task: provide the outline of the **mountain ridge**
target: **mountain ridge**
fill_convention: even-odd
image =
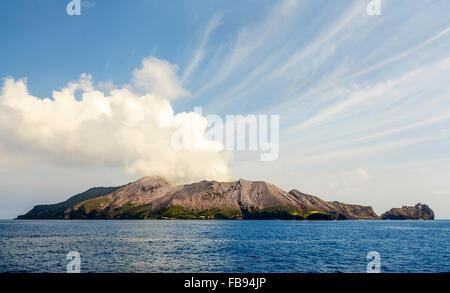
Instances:
[[[296,220],[325,220],[382,219],[374,211],[372,207],[352,204],[348,204],[336,201],[325,201],[316,196],[303,193],[295,189],[287,192],[272,184],[264,181],[250,181],[242,179],[230,182],[209,181],[205,180],[189,184],[177,185],[159,176],[147,176],[125,185],[117,187],[96,187],[74,196],[63,202],[52,205],[38,205],[25,214],[17,217],[17,219],[273,219]],[[434,219],[434,215],[429,207],[425,205],[422,213],[412,213],[410,208],[404,209],[409,213],[401,217],[396,217],[391,219],[407,219],[413,214],[415,218],[423,216],[423,219]]]

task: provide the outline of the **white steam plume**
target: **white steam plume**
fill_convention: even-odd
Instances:
[[[207,126],[206,119],[193,112],[175,114],[169,101],[186,94],[177,76],[177,67],[165,61],[150,57],[143,60],[141,68],[134,71],[131,86],[113,89],[107,94],[94,86],[90,75],[82,74],[78,81],[71,82],[64,88],[58,91],[53,91],[53,99],[40,99],[29,94],[25,80],[6,79],[0,97],[0,166],[8,167],[14,157],[37,159],[63,166],[89,165],[94,166],[123,166],[127,172],[137,175],[159,175],[178,183],[191,182],[204,179],[227,180],[229,176],[228,162],[224,154],[214,150],[182,151],[174,150],[171,145],[171,137],[174,131],[181,126],[191,129],[197,144],[211,145],[218,142],[208,141],[202,138]],[[81,92],[81,100],[75,97],[76,92]]]

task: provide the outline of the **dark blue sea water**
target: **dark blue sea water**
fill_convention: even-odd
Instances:
[[[0,272],[66,272],[67,261],[66,256],[69,251],[78,251],[81,256],[81,272],[308,272],[366,272],[368,251],[378,251],[381,257],[381,272],[450,272],[450,221],[301,221],[170,221],[92,220],[77,221],[1,220],[0,225]]]

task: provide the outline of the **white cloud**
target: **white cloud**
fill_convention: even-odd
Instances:
[[[183,89],[177,75],[178,70],[178,66],[169,63],[169,62],[152,57],[143,59],[141,68],[135,70],[133,74],[133,81],[137,89],[141,89],[148,93],[163,97],[170,100],[180,97],[187,94],[187,90]]]
[[[6,79],[0,97],[0,167],[8,167],[13,157],[29,158],[67,167],[84,165],[91,166],[122,166],[129,173],[139,175],[160,175],[177,182],[190,182],[204,179],[229,180],[228,162],[226,156],[214,150],[204,151],[175,151],[171,145],[171,134],[181,126],[201,134],[206,130],[206,120],[195,113],[174,113],[170,100],[181,96],[187,92],[181,87],[177,74],[177,67],[166,61],[151,57],[143,60],[142,67],[135,70],[133,74],[133,83],[127,88],[110,89],[110,95],[106,94],[94,86],[90,75],[83,74],[78,81],[71,82],[64,88],[53,92],[53,99],[41,99],[33,96],[28,92],[26,80]],[[202,135],[196,135],[197,144],[210,144],[210,141],[205,141]],[[75,92],[81,92],[81,99],[75,99]]]
[[[410,72],[405,73],[396,79],[378,83],[372,86],[354,91],[354,93],[330,106],[304,121],[292,127],[289,131],[297,131],[310,127],[324,124],[331,121],[336,121],[340,116],[355,116],[365,111],[373,109],[382,105],[395,105],[396,102],[404,102],[412,98],[410,97],[425,90],[429,84],[444,84],[448,83],[448,78],[450,58],[446,58],[420,67]],[[444,100],[449,91],[445,88],[441,89],[445,93],[444,97],[435,94],[427,99],[433,98],[437,100]],[[401,112],[404,108],[403,104],[402,107],[391,107],[389,111],[399,110]],[[424,108],[419,108],[419,113],[423,112]],[[417,110],[416,110],[408,115],[415,114]]]
[[[357,174],[361,179],[366,180],[370,180],[372,177],[367,170],[366,170],[362,168],[358,168],[356,171]]]
[[[103,92],[108,93],[113,90],[117,88],[113,81],[109,80],[109,81],[98,82],[96,86],[98,90],[99,90]]]
[[[297,13],[302,5],[302,1],[296,0],[283,0],[275,3],[264,18],[260,21],[244,27],[240,29],[225,56],[221,56],[220,66],[212,76],[208,76],[209,81],[196,91],[195,95],[200,95],[213,89],[230,78],[235,78],[240,74],[242,74],[242,70],[248,68],[256,68],[256,70],[263,65],[267,56],[255,62],[255,58],[260,57],[263,51],[271,55],[274,54],[274,45],[280,43],[280,40],[285,40],[293,35],[288,33],[288,29],[298,17]],[[214,103],[222,100],[220,96],[210,100]],[[246,66],[241,65],[246,64]]]
[[[184,72],[182,76],[182,82],[186,81],[191,75],[204,58],[206,50],[206,46],[209,39],[210,35],[220,23],[222,16],[221,14],[215,14],[209,22],[203,35],[200,43],[194,54],[193,58]]]
[[[407,50],[387,59],[380,62],[374,65],[359,72],[357,72],[349,76],[348,78],[353,78],[356,76],[361,75],[374,70],[381,67],[394,62],[400,59],[410,55],[424,48],[435,41],[438,40],[443,37],[450,32],[450,27],[448,27],[443,30],[422,42],[416,46]]]

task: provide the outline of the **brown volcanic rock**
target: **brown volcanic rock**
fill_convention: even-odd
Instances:
[[[118,218],[126,217],[139,218],[178,218],[182,217],[195,218],[199,217],[214,218],[214,215],[227,218],[241,218],[256,219],[261,218],[306,219],[376,219],[377,217],[372,208],[363,206],[346,204],[338,202],[326,202],[317,197],[294,190],[288,193],[274,185],[263,181],[249,181],[241,179],[235,182],[202,181],[196,183],[176,186],[160,177],[144,177],[117,190],[105,196],[82,202],[67,210],[65,218],[103,218],[107,217]]]
[[[378,219],[371,206],[352,205],[335,201],[327,202],[315,196],[293,190],[288,193],[274,185],[263,181],[248,181],[243,179],[233,182],[202,181],[196,183],[181,185],[176,185],[159,176],[145,177],[121,187],[89,190],[60,204],[52,205],[38,206],[20,218],[27,219],[41,218],[76,219],[192,219],[302,219],[319,220]],[[400,209],[394,209],[382,215],[385,218],[407,219],[414,218],[431,219],[435,216],[428,206],[419,204],[414,207],[404,207]]]
[[[171,192],[177,189],[177,187],[163,178],[158,176],[148,176],[142,178],[123,187],[106,196],[108,200],[105,207],[118,208],[127,203],[135,205],[144,205],[156,202]]]
[[[367,206],[355,205],[347,204],[335,201],[328,202],[321,199],[315,196],[305,194],[297,190],[291,190],[289,193],[295,197],[297,201],[301,208],[302,214],[306,214],[312,211],[321,211],[325,212],[329,215],[330,219],[342,220],[349,219],[377,219],[378,217],[371,206]]]
[[[167,198],[166,204],[177,206],[183,206],[189,209],[195,210],[212,209],[239,209],[250,210],[257,209],[261,210],[273,207],[282,206],[287,206],[295,204],[295,203],[288,194],[274,185],[264,182],[257,181],[253,182],[240,179],[242,180],[234,182],[226,182],[206,181],[185,185],[181,188],[170,194]]]
[[[431,208],[427,205],[418,203],[414,207],[410,206],[404,206],[401,208],[393,208],[381,215],[381,219],[402,220],[409,220],[407,219],[416,220],[434,220],[434,213]]]
[[[159,177],[145,177],[119,189],[108,195],[78,204],[72,209],[66,211],[70,218],[82,216],[83,213],[88,214],[95,210],[95,214],[90,215],[94,217],[103,217],[110,212],[114,214],[125,205],[140,206],[146,206],[149,211],[173,207],[181,207],[185,210],[193,213],[207,211],[223,211],[232,214],[234,218],[241,218],[255,211],[261,211],[280,208],[290,210],[298,210],[297,201],[289,194],[274,185],[265,182],[240,180],[233,182],[202,181],[196,183],[176,186]]]

